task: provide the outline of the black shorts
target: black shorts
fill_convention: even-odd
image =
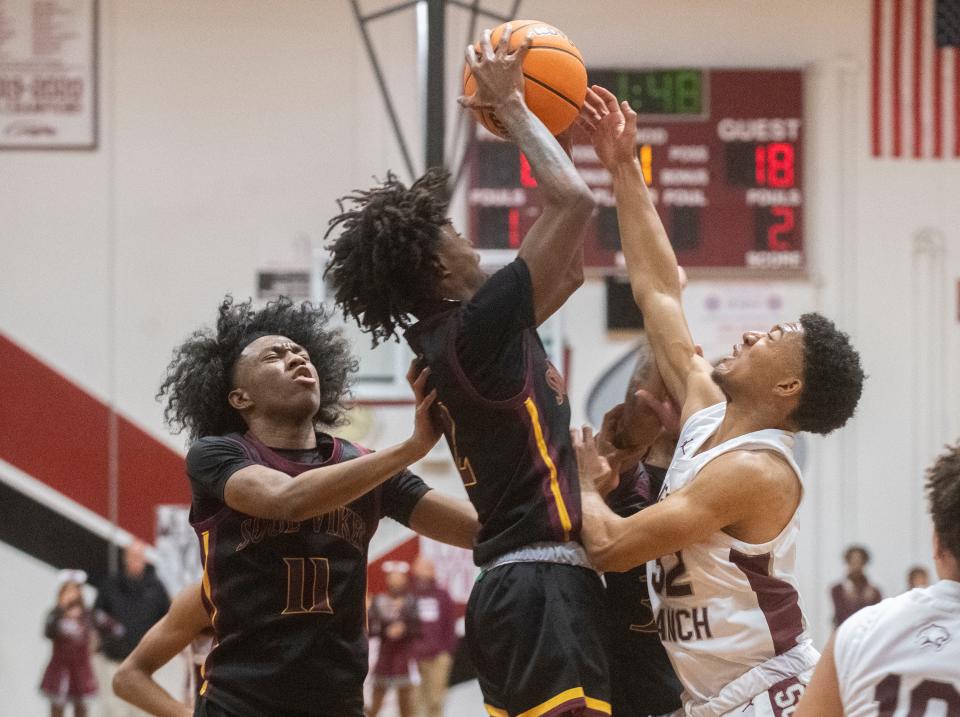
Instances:
[[[598,574],[587,568],[543,562],[523,562],[503,565],[481,573],[471,593],[466,612],[466,633],[471,657],[477,670],[486,710],[491,717],[556,717],[573,713],[589,717],[611,714],[608,667],[603,642],[603,586]]]
[[[314,707],[305,707],[304,711],[297,714],[312,717],[364,717],[362,696],[357,695],[355,699],[338,700],[336,706],[325,709]],[[194,710],[194,717],[240,717],[239,713],[228,709],[206,697],[200,696],[196,702]],[[251,709],[244,714],[262,714],[261,710]],[[281,714],[280,712],[270,712],[271,716]]]

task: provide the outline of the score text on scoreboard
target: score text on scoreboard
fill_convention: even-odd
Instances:
[[[767,270],[796,275],[804,270],[802,151],[802,73],[798,70],[731,70],[659,69],[655,70],[597,70],[590,73],[590,82],[608,87],[638,111],[637,153],[644,175],[681,265],[690,268]],[[470,156],[468,201],[473,242],[480,249],[516,249],[540,212],[535,175],[515,145],[498,139],[480,128]],[[623,262],[611,178],[597,158],[585,134],[574,129],[574,161],[597,199],[599,208],[585,235],[585,261],[590,267],[612,268]]]

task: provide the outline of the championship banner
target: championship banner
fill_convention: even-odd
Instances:
[[[97,145],[97,0],[0,0],[0,149],[95,149]]]

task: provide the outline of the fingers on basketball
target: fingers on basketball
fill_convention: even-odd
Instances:
[[[502,39],[511,52],[522,53],[522,63],[525,80],[524,95],[527,106],[544,124],[552,134],[559,135],[576,120],[584,104],[587,92],[587,75],[582,56],[576,46],[559,30],[545,23],[533,20],[515,20],[510,23],[511,32],[504,39],[505,27],[501,25],[484,37],[494,46],[499,46]],[[490,109],[475,108],[476,120],[494,134],[506,137],[506,130]],[[470,63],[469,56],[464,68],[464,97],[470,97],[477,91],[472,69],[476,63]],[[476,52],[481,52],[481,42],[474,46]]]

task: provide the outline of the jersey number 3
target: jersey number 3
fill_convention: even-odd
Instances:
[[[281,615],[304,614],[333,614],[329,596],[329,585],[330,571],[329,562],[326,558],[318,557],[305,558],[287,557],[282,558],[286,566],[287,580],[286,605]],[[306,563],[309,559],[309,569]]]

